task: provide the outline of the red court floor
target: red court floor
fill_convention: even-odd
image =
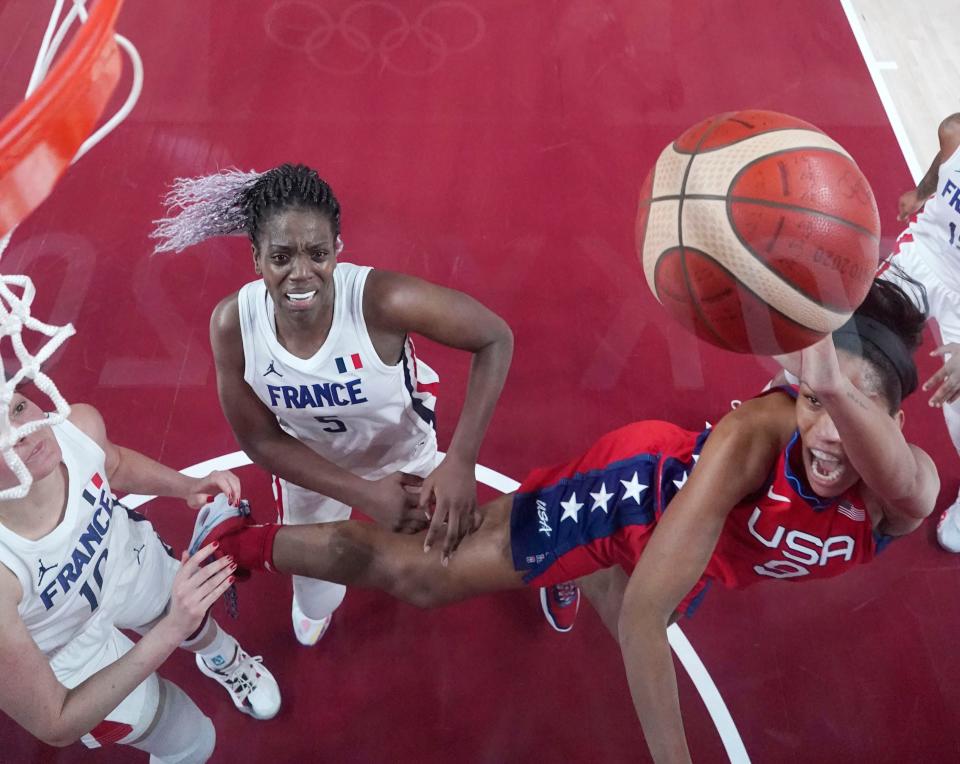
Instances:
[[[344,260],[404,271],[467,291],[506,317],[516,334],[515,363],[482,451],[482,464],[517,479],[532,466],[565,460],[606,430],[639,418],[668,418],[695,429],[763,386],[772,363],[708,348],[672,323],[650,295],[634,253],[633,222],[639,184],[664,144],[711,113],[750,107],[780,110],[817,123],[853,153],[876,190],[887,246],[896,234],[895,199],[912,182],[839,3],[754,0],[539,0],[323,0],[174,0],[147,4],[130,0],[117,27],[143,54],[147,74],[142,98],[128,121],[70,170],[49,200],[17,231],[0,269],[30,274],[39,286],[35,315],[78,327],[51,371],[70,401],[89,401],[103,410],[112,438],[179,468],[237,450],[216,398],[206,322],[215,303],[255,276],[244,239],[220,240],[176,256],[150,256],[149,231],[168,180],[228,166],[263,169],[288,160],[310,163],[330,181],[343,206]],[[282,712],[269,723],[243,718],[192,665],[192,656],[178,652],[161,671],[188,691],[217,725],[216,761],[428,762],[645,761],[648,757],[629,697],[617,646],[589,608],[566,637],[546,627],[534,591],[492,596],[434,612],[421,612],[378,593],[351,591],[321,646],[309,651],[296,645],[289,625],[289,581],[264,575],[241,589],[241,620],[226,625],[275,672],[285,698]],[[959,560],[935,546],[932,521],[865,568],[838,580],[801,586],[764,584],[742,593],[713,590],[696,616],[681,625],[712,675],[754,762],[957,761],[960,756]],[[0,6],[0,107],[5,113],[20,96],[52,2],[8,0]],[[907,434],[930,450],[942,471],[944,507],[957,494],[956,459],[940,417],[920,393],[907,404]],[[0,718],[0,761],[146,761],[138,752],[48,748]],[[469,363],[462,354],[423,343],[417,349],[442,375],[439,434],[446,446],[459,410]],[[719,737],[693,687],[679,671],[690,748],[696,761],[725,761]],[[172,544],[185,545],[193,516],[174,501],[146,504],[149,516]],[[268,479],[257,468],[240,470],[258,518],[271,517]],[[936,367],[923,353],[922,378]]]

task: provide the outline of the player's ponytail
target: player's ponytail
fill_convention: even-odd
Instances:
[[[243,171],[233,168],[207,176],[176,179],[164,200],[169,216],[157,220],[151,238],[158,240],[154,253],[178,252],[212,237],[240,234],[246,234],[253,243],[265,218],[276,211],[291,207],[315,208],[330,220],[335,238],[340,233],[340,207],[329,185],[311,168],[304,165],[285,164],[265,172]]]

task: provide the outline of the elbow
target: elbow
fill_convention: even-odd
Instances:
[[[81,739],[82,733],[66,729],[61,726],[52,726],[47,729],[36,731],[35,736],[44,743],[52,747],[61,748],[69,747]]]

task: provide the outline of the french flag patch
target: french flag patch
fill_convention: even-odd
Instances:
[[[362,360],[358,352],[349,356],[337,357],[335,361],[339,373],[343,374],[349,371],[356,371],[363,368]]]

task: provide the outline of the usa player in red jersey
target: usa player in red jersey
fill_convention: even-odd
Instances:
[[[448,568],[436,566],[436,554],[425,556],[417,538],[391,534],[372,525],[352,521],[310,526],[254,525],[220,496],[199,515],[192,548],[214,540],[243,567],[293,573],[378,589],[418,606],[433,607],[484,593],[526,585],[547,586],[619,566],[630,575],[623,589],[611,584],[598,604],[619,638],[633,699],[651,752],[657,761],[689,761],[666,628],[672,620],[693,610],[712,581],[737,588],[760,582],[800,581],[835,576],[872,559],[893,538],[914,531],[933,510],[940,482],[930,456],[903,438],[901,400],[918,386],[912,353],[920,343],[924,317],[898,285],[877,280],[857,313],[839,330],[795,357],[800,387],[780,388],[744,403],[703,433],[688,432],[668,422],[638,422],[601,437],[584,455],[565,465],[531,472],[516,492],[485,505],[481,527],[465,540]]]

